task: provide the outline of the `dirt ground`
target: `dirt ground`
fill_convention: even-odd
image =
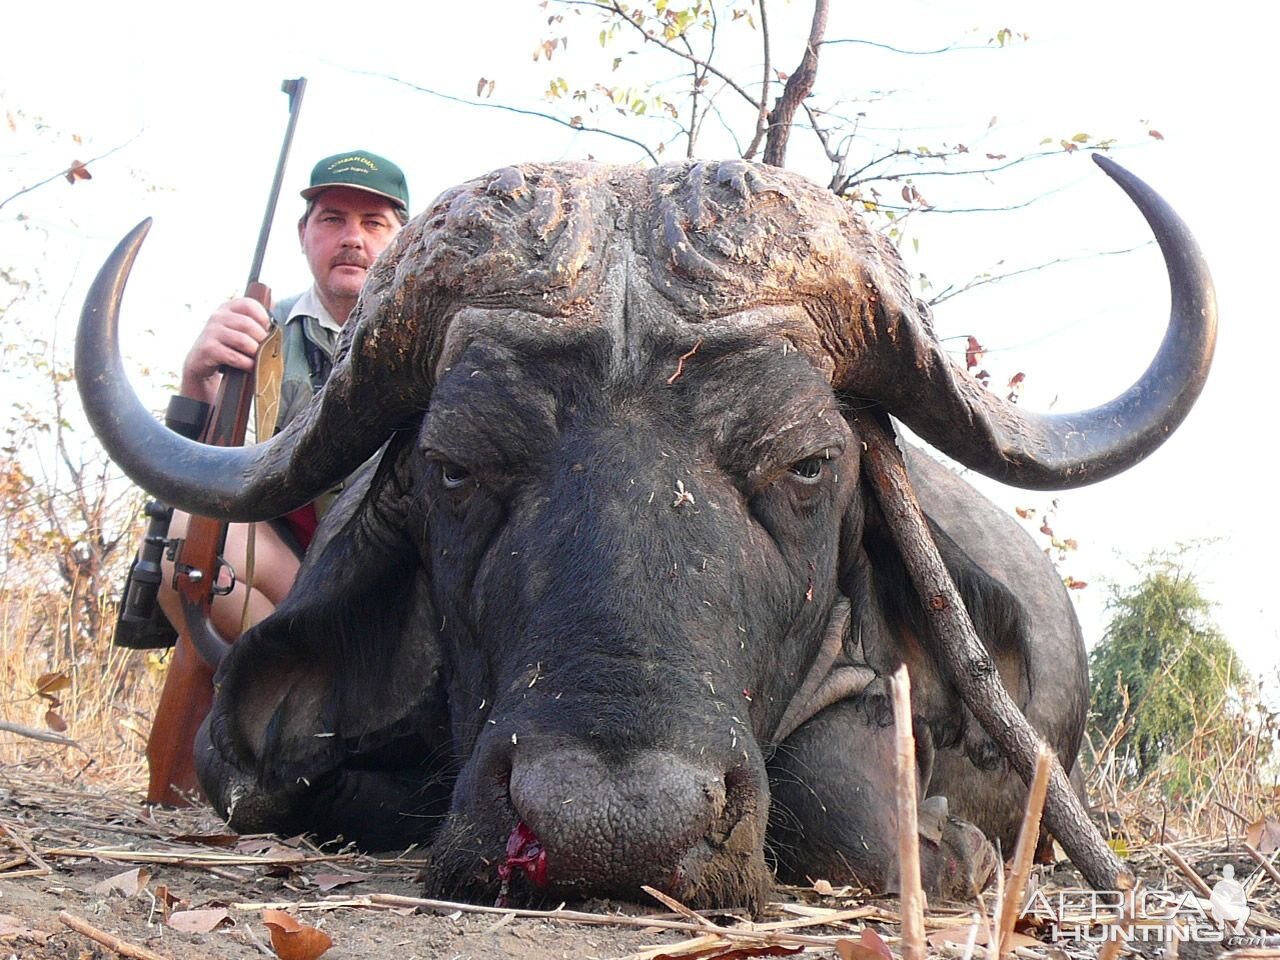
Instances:
[[[295,839],[233,837],[207,809],[150,810],[137,795],[78,786],[19,767],[0,768],[0,960],[85,960],[129,955],[131,946],[173,960],[236,960],[272,956],[270,930],[262,921],[264,908],[287,910],[304,923],[324,930],[334,940],[328,960],[455,958],[459,960],[653,957],[677,948],[696,934],[644,926],[599,925],[519,916],[503,909],[477,913],[454,909],[422,910],[376,902],[382,896],[420,897],[413,851],[393,860],[319,850]],[[607,921],[609,913],[626,912],[637,925],[641,915],[683,922],[681,917],[644,906],[595,901],[567,906]],[[180,913],[222,909],[227,916],[215,929],[185,933],[171,925]],[[125,943],[115,951],[70,928],[59,916],[63,913]],[[813,929],[819,934],[857,936],[846,925]],[[115,877],[118,890],[104,889],[104,882]],[[202,913],[196,917],[204,927],[214,916]],[[816,955],[835,956],[834,949],[821,949]]]
[[[0,766],[0,960],[105,960],[122,956],[143,960],[234,960],[277,956],[264,910],[281,910],[332,938],[327,960],[453,960],[599,958],[639,960],[790,955],[891,959],[885,944],[897,951],[897,903],[856,896],[853,891],[785,888],[753,929],[744,916],[715,916],[715,923],[755,932],[733,942],[698,929],[698,918],[662,911],[660,906],[595,901],[566,905],[564,910],[588,913],[587,919],[456,905],[407,904],[394,898],[419,898],[414,850],[392,860],[318,849],[298,838],[235,837],[207,809],[150,810],[136,794],[81,785],[54,774]],[[1231,861],[1242,879],[1251,873],[1250,904],[1275,914],[1280,885],[1228,843],[1201,838],[1181,845],[1200,874],[1213,878]],[[931,955],[964,957],[964,947],[935,941],[939,930],[968,928],[974,907],[932,904],[926,918]],[[1026,939],[1015,953],[1026,960],[1073,960],[1094,955],[1094,950],[1051,947]],[[1171,861],[1147,848],[1144,883],[1171,888]],[[866,929],[883,939],[873,953],[837,951],[836,940],[856,941]],[[1080,882],[1067,865],[1059,865],[1043,879],[1069,887]],[[1179,954],[1184,960],[1218,955],[1222,949],[1195,950],[1187,943]],[[772,945],[760,938],[770,922],[777,934]],[[1261,934],[1280,930],[1279,924],[1252,931]],[[279,956],[292,957],[283,943]]]

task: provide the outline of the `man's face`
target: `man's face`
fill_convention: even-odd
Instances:
[[[336,305],[349,311],[365,280],[368,268],[399,231],[401,225],[391,201],[365,191],[346,187],[332,187],[316,197],[311,213],[300,227],[300,240],[314,279],[326,305],[332,311]],[[339,315],[334,318],[343,323],[345,316]]]

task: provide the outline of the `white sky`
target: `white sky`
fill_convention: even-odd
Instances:
[[[305,75],[310,82],[263,277],[283,297],[307,280],[294,233],[299,190],[315,158],[355,146],[388,155],[406,169],[417,210],[451,184],[510,162],[585,157],[631,162],[636,151],[535,119],[450,104],[365,72],[382,73],[467,98],[481,76],[497,81],[493,100],[532,106],[550,78],[600,53],[592,31],[574,31],[568,58],[558,54],[551,71],[531,61],[548,13],[529,0],[473,0],[465,4],[221,4],[182,8],[158,3],[11,5],[0,42],[0,98],[19,128],[0,127],[0,199],[66,165],[129,144],[92,168],[92,182],[52,184],[0,210],[4,262],[37,277],[44,289],[39,318],[66,344],[92,274],[115,242],[143,215],[156,218],[124,307],[128,348],[160,369],[174,369],[211,307],[242,288],[286,117],[281,79]],[[1255,669],[1271,671],[1280,661],[1280,612],[1274,555],[1280,532],[1272,491],[1275,364],[1280,340],[1269,300],[1280,211],[1267,169],[1280,152],[1272,108],[1277,90],[1272,32],[1257,20],[1258,5],[1226,0],[1191,15],[1166,7],[1111,2],[970,4],[913,0],[877,6],[836,1],[828,38],[856,37],[917,49],[988,37],[1004,25],[1032,36],[1009,50],[907,58],[853,45],[824,48],[818,91],[852,97],[873,89],[891,92],[893,123],[910,129],[904,145],[958,140],[994,153],[1032,150],[1042,136],[1114,136],[1129,146],[1116,156],[1161,192],[1193,227],[1217,280],[1222,324],[1215,367],[1201,401],[1180,431],[1148,461],[1116,480],[1062,495],[1055,529],[1082,544],[1066,571],[1094,585],[1076,596],[1090,641],[1101,633],[1102,579],[1127,575],[1126,560],[1191,538],[1220,538],[1195,563],[1222,628]],[[1027,372],[1026,406],[1066,411],[1105,401],[1131,383],[1154,354],[1168,312],[1165,277],[1154,251],[1124,257],[1093,258],[962,296],[938,308],[941,335],[974,334],[991,350],[989,364],[996,373]],[[1140,219],[1120,192],[1081,155],[1034,165],[975,189],[921,179],[920,188],[933,202],[998,207],[1048,195],[1017,215],[939,218],[920,224],[921,245],[906,258],[941,287],[979,272],[1133,246],[1148,237]],[[772,0],[775,65],[789,71],[797,64],[811,4]],[[824,183],[828,172],[800,132],[794,134],[790,165]],[[998,503],[1044,506],[1046,495],[996,491]],[[678,72],[671,62],[649,60],[664,76]],[[644,140],[653,128],[622,128]],[[609,48],[606,60],[636,45]]]

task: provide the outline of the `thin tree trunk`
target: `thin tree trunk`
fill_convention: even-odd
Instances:
[[[762,159],[764,163],[780,167],[785,166],[785,158],[790,134],[796,112],[812,90],[817,76],[819,48],[825,35],[829,5],[829,0],[816,0],[811,27],[804,55],[798,68],[791,74],[779,99],[769,117],[769,127]]]

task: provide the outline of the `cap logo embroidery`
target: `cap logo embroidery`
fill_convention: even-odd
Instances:
[[[355,172],[376,172],[379,168],[374,162],[365,157],[357,155],[338,159],[328,165],[327,169],[332,173]],[[361,171],[360,166],[366,168]]]

